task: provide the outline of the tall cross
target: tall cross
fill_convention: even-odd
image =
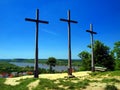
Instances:
[[[70,24],[73,23],[79,23],[76,21],[74,21],[70,19],[70,10],[68,10],[68,19],[60,19],[60,21],[63,21],[68,23],[68,75],[72,75],[72,71],[71,58],[71,29]]]
[[[93,38],[93,34],[98,34],[95,32],[93,32],[93,26],[94,25],[90,24],[90,30],[86,30],[87,33],[88,31],[91,35],[91,50],[92,48],[91,57],[91,69],[93,73],[95,71],[94,58],[94,47]]]
[[[39,27],[39,23],[49,24],[48,23],[48,21],[45,21],[39,20],[39,9],[37,9],[36,15],[36,19],[25,18],[26,22],[27,21],[35,22],[36,24],[36,36],[35,49],[35,58],[34,71],[34,78],[38,78],[39,77],[38,74],[39,76],[38,69],[38,37]]]

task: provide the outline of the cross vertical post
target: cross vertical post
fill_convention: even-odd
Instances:
[[[70,19],[70,10],[68,10],[68,19],[60,19],[60,21],[63,21],[68,23],[68,75],[71,76],[72,76],[72,65],[71,62],[72,64],[71,59],[71,25],[70,27],[71,23],[79,23],[76,21],[74,21]]]
[[[34,71],[34,78],[38,78],[39,77],[38,74],[39,76],[38,67],[38,54],[39,48],[38,47],[38,43],[39,29],[39,23],[43,23],[48,24],[48,21],[45,21],[39,20],[39,9],[37,9],[36,15],[36,19],[25,18],[26,22],[27,21],[35,22],[36,24],[36,34],[35,47],[35,58]]]
[[[94,25],[90,24],[90,30],[86,30],[87,33],[88,31],[91,35],[91,69],[93,73],[95,71],[94,58],[94,43],[92,42],[94,42],[93,38],[93,34],[98,34],[95,32],[93,32],[93,26]]]
[[[36,26],[36,35],[35,48],[35,59],[34,72],[35,73],[34,76],[36,78],[38,78],[38,73],[39,75],[38,70],[38,55],[39,53],[38,50],[39,52],[38,48],[39,50],[38,45],[38,38],[39,28],[38,30],[39,26],[39,21],[38,23],[39,17],[39,10],[37,8],[36,17],[36,21],[37,19]]]

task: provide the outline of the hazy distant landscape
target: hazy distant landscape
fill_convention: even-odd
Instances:
[[[0,59],[0,61],[11,62],[19,62],[30,63],[34,63],[34,59]],[[56,65],[66,65],[64,66],[68,65],[68,59],[57,59],[57,61]],[[72,59],[72,65],[75,66],[80,66],[81,64],[81,60],[79,59]],[[48,59],[40,59],[37,61],[41,64],[46,64],[46,63]]]
[[[34,71],[34,59],[1,59],[0,62],[0,73],[9,73],[9,74],[14,72],[18,73],[29,72],[33,73]],[[67,72],[68,67],[67,65],[67,61],[68,63],[67,59],[58,59],[55,66],[53,68],[54,72]],[[39,68],[39,73],[50,73],[49,71],[50,67],[47,63],[48,60],[46,59],[39,59],[39,64],[38,62]],[[75,70],[73,71],[79,71],[80,65],[81,65],[81,61],[79,60],[73,60],[72,63],[73,66],[71,67]]]
[[[29,60],[27,59],[14,59],[16,60],[12,60],[8,61],[8,62],[17,66],[24,67],[29,66],[30,67],[34,67],[34,59]],[[66,59],[58,59],[57,62],[56,66],[52,68],[54,69],[54,70],[58,72],[67,71],[68,68],[67,64],[68,60]],[[47,59],[39,59],[39,65],[38,63],[39,68],[48,69],[49,69],[49,65],[47,65],[46,61],[47,63]],[[75,71],[78,71],[80,67],[81,61],[79,60],[74,59],[72,62],[72,64],[73,66],[71,67],[75,69]]]

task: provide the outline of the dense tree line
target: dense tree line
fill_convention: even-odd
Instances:
[[[9,74],[13,72],[21,73],[22,72],[34,72],[34,67],[27,66],[25,67],[20,67],[13,64],[9,64],[11,63],[5,61],[1,61],[0,64],[0,73],[8,73]],[[43,69],[44,68],[39,68],[39,73],[49,73],[49,70]]]
[[[114,43],[114,47],[112,51],[108,46],[104,45],[105,44],[99,41],[97,39],[94,43],[94,58],[95,66],[106,67],[108,71],[109,70],[120,70],[120,41]],[[82,52],[78,54],[78,55],[82,61],[82,65],[80,69],[83,70],[91,70],[91,53],[87,51],[82,51]],[[92,46],[88,45],[89,48],[92,48],[90,47]]]

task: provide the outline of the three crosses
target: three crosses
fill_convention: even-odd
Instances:
[[[50,22],[47,21],[39,20],[39,9],[37,9],[36,15],[36,19],[25,18],[26,22],[27,21],[35,22],[36,24],[36,36],[35,51],[35,58],[34,73],[34,78],[38,78],[39,77],[38,74],[39,76],[38,69],[38,37],[39,27],[39,23],[49,24],[48,23]],[[70,10],[68,10],[68,19],[60,19],[60,21],[67,22],[68,24],[68,75],[71,76],[72,76],[72,71],[71,56],[71,26],[70,28],[71,23],[79,23],[77,21],[71,20],[70,15]],[[93,38],[93,34],[97,34],[96,33],[92,31],[92,24],[90,30],[87,30],[87,32],[90,32],[92,37],[92,41],[91,39],[92,42],[91,47],[93,47]],[[92,71],[94,71],[94,62],[92,58]],[[93,48],[92,49],[92,55],[93,53]],[[92,57],[93,59],[93,54]]]

